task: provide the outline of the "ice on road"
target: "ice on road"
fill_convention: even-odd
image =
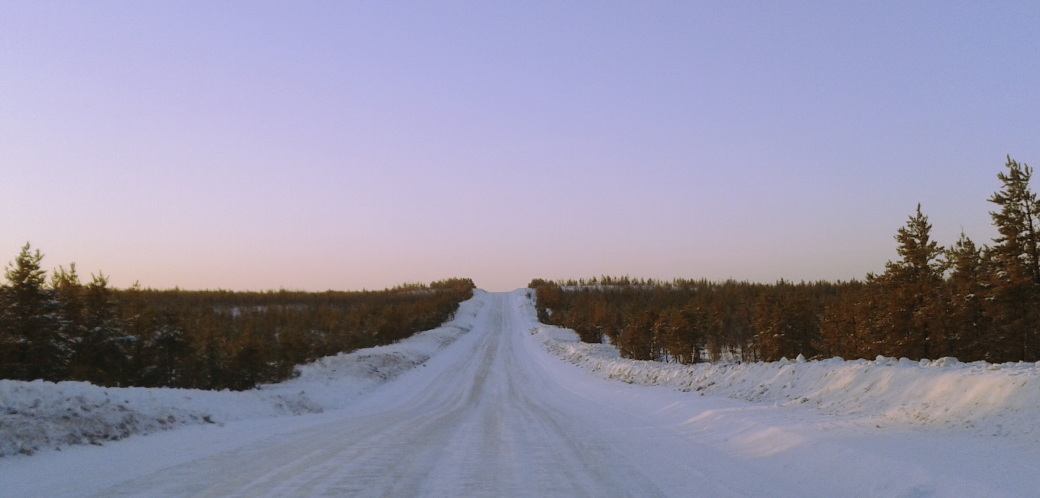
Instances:
[[[200,426],[135,438],[101,447],[78,447],[0,462],[0,496],[208,497],[310,497],[341,496],[376,497],[545,496],[810,497],[1040,496],[1040,454],[1033,444],[1007,438],[983,438],[955,431],[863,427],[813,413],[653,387],[641,387],[597,378],[545,351],[531,333],[538,325],[526,291],[488,294],[471,331],[424,363],[346,408],[321,414],[233,422],[222,427]]]

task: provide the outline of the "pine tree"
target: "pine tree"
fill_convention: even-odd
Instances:
[[[1029,188],[1032,169],[1008,157],[1006,165],[1008,172],[998,174],[998,178],[1003,184],[1002,189],[994,194],[989,201],[1000,206],[1000,210],[990,213],[1000,236],[993,241],[997,244],[987,253],[992,266],[986,277],[987,283],[991,286],[990,303],[990,313],[995,323],[997,337],[1018,342],[1018,347],[1008,344],[997,344],[1001,359],[1034,361],[1038,357],[1035,332],[1038,322],[1036,307],[1040,282],[1040,239],[1037,232],[1037,216],[1040,211],[1036,196]]]
[[[997,358],[987,354],[989,348],[991,321],[983,306],[987,292],[983,278],[985,261],[980,249],[962,232],[959,240],[946,253],[947,265],[951,272],[948,280],[950,309],[949,320],[949,350],[943,354],[957,357],[963,361],[985,360],[992,361]]]
[[[684,364],[694,364],[700,360],[699,349],[706,341],[707,335],[715,335],[717,327],[713,324],[709,315],[702,307],[689,304],[681,308],[672,308],[661,316],[666,325],[662,328],[667,332],[663,335],[663,345],[674,360]]]
[[[607,303],[605,293],[600,293],[600,299],[596,300],[593,304],[591,315],[594,324],[595,338],[595,343],[601,343],[606,336],[611,342],[617,339],[619,328],[617,314]]]
[[[1032,170],[1028,165],[1018,163],[1008,156],[1006,165],[1008,173],[998,173],[998,178],[1003,184],[1003,188],[992,196],[989,201],[1001,207],[1000,211],[990,213],[1001,237],[994,239],[997,244],[994,248],[1001,264],[1007,266],[1022,266],[1027,277],[1035,284],[1040,285],[1040,234],[1038,234],[1038,217],[1040,209],[1036,195],[1029,188]]]
[[[601,335],[597,329],[591,315],[592,307],[587,305],[581,305],[570,308],[561,321],[562,325],[575,331],[578,335],[581,341],[589,343],[599,343]],[[585,294],[589,291],[576,291]]]
[[[628,323],[619,339],[618,347],[622,356],[637,360],[655,360],[658,356],[658,350],[654,327],[658,317],[658,311],[652,308],[634,307],[628,312]]]
[[[894,263],[890,261],[886,264],[886,272],[876,280],[883,290],[880,321],[877,325],[886,351],[880,354],[918,359],[932,357],[944,340],[943,325],[945,311],[941,296],[944,268],[944,264],[939,258],[943,253],[943,248],[930,239],[931,225],[918,204],[916,214],[910,217],[906,225],[898,230],[895,238],[899,244],[897,250],[902,259]]]
[[[2,373],[4,378],[27,380],[39,379],[60,380],[66,369],[71,352],[71,345],[68,338],[60,332],[60,305],[55,292],[45,288],[46,272],[39,267],[43,256],[38,250],[32,254],[28,242],[13,263],[7,266],[5,273],[9,285],[5,287],[0,312],[0,335],[3,346]]]
[[[873,289],[868,289],[866,285],[854,280],[841,288],[838,295],[825,307],[820,320],[820,338],[816,346],[817,351],[827,357],[839,356],[850,359],[864,357],[870,344],[868,333],[871,313],[868,305],[871,301]]]
[[[108,278],[99,272],[97,276],[92,275],[92,282],[88,284],[84,298],[83,339],[76,356],[76,364],[80,371],[81,379],[100,385],[127,385],[131,380],[128,372],[131,362],[131,350],[136,340],[135,336],[124,335],[121,321],[118,317],[116,306],[111,290],[108,286]]]
[[[800,288],[781,280],[772,290],[761,295],[756,308],[756,317],[753,325],[759,336],[759,342],[763,359],[770,362],[784,357],[791,359],[799,355],[814,356],[815,350],[812,345],[819,337],[819,323],[814,305],[811,300],[800,292]]]
[[[75,263],[70,263],[68,272],[61,265],[52,273],[50,287],[57,293],[62,312],[61,324],[62,330],[66,332],[70,338],[78,338],[82,335],[83,317],[83,287],[78,276]]]
[[[160,387],[181,387],[187,385],[182,383],[187,360],[192,353],[189,342],[184,332],[179,326],[175,315],[168,311],[153,317],[150,321],[151,331],[150,336],[144,343],[141,352],[144,361],[142,367],[142,380],[144,385]]]

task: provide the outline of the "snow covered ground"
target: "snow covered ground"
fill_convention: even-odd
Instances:
[[[914,361],[879,356],[875,361],[844,361],[840,358],[807,362],[800,356],[793,361],[744,364],[702,364],[689,366],[623,359],[611,345],[580,343],[575,332],[542,324],[534,332],[549,351],[601,377],[646,386],[663,386],[786,407],[804,405],[820,412],[865,424],[903,424],[931,428],[955,428],[977,435],[1010,436],[1040,444],[1040,364],[1030,363],[989,364],[985,362],[961,363],[954,358]]]
[[[75,444],[101,444],[137,434],[144,434],[196,424],[222,425],[227,422],[262,417],[316,413],[345,407],[358,397],[410,369],[423,364],[437,351],[472,329],[477,312],[484,303],[480,296],[484,291],[476,290],[477,297],[462,304],[453,319],[439,328],[423,332],[394,344],[323,358],[316,362],[298,367],[299,377],[288,381],[243,392],[145,388],[104,388],[81,382],[29,382],[0,380],[0,457],[18,454],[27,455]]]
[[[394,365],[419,365],[385,376],[363,367],[346,375],[347,366],[327,360],[287,386],[271,386],[242,396],[258,396],[269,407],[261,411],[236,392],[189,411],[223,423],[201,423],[93,446],[83,445],[0,458],[0,495],[9,496],[498,496],[925,497],[1040,497],[1040,452],[1032,419],[1040,413],[1030,392],[1036,388],[1035,366],[901,365],[897,362],[821,362],[689,368],[622,361],[608,348],[578,344],[571,332],[538,324],[526,290],[499,294],[479,293],[466,304],[472,329],[447,345],[424,350],[425,361],[391,360]],[[305,396],[308,404],[301,416],[262,416],[293,411],[272,406]]]

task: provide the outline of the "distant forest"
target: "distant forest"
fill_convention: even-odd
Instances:
[[[987,200],[996,206],[990,214],[1000,236],[981,248],[964,235],[947,249],[930,239],[931,226],[920,208],[895,235],[899,260],[888,262],[882,275],[868,274],[864,281],[794,283],[782,280],[773,285],[734,281],[678,280],[671,282],[605,277],[574,281],[533,280],[529,287],[536,289],[540,321],[574,329],[584,342],[599,342],[606,336],[626,358],[682,362],[717,361],[728,352],[743,361],[774,361],[786,357],[872,359],[879,355],[914,359],[952,357],[965,361],[983,360],[996,363],[1040,360],[1040,204],[1029,186],[1032,169],[1007,157],[1006,170],[997,175],[1003,186]]]
[[[124,290],[110,288],[106,276],[99,274],[83,285],[73,264],[56,269],[48,278],[40,266],[43,256],[26,245],[6,270],[7,285],[0,286],[0,378],[17,380],[86,381],[98,385],[242,390],[292,377],[296,366],[324,356],[395,342],[420,331],[435,328],[453,316],[461,301],[471,298],[474,285],[470,279],[448,279],[429,284],[409,284],[382,291],[343,292],[331,291],[317,293],[285,291],[252,292],[163,290],[143,289],[136,285]]]

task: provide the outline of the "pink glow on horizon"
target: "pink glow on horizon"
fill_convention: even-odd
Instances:
[[[862,278],[897,257],[892,237],[920,201],[940,244],[950,245],[963,229],[980,246],[995,236],[987,211],[1006,154],[1033,166],[1040,166],[1040,33],[1040,5],[1025,3],[997,8],[965,2],[927,7],[691,4],[685,2],[509,5],[352,3],[348,4],[241,3],[53,4],[5,4],[0,27],[0,261],[11,261],[26,240],[46,254],[47,267],[76,262],[82,276],[102,269],[116,286],[311,290],[377,288],[466,276],[487,290],[512,290],[536,277],[554,279],[626,274],[646,278],[732,278],[758,281]]]

